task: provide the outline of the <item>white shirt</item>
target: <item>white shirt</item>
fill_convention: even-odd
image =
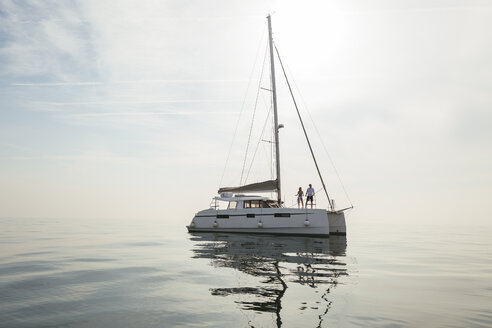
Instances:
[[[307,196],[313,196],[314,194],[314,190],[311,186],[310,188],[307,188],[306,192]]]

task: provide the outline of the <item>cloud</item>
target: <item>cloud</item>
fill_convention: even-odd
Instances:
[[[0,53],[3,76],[24,77],[31,77],[42,76],[46,79],[65,80],[78,76],[82,73],[86,74],[93,71],[91,67],[90,38],[88,41],[86,28],[79,18],[78,8],[72,7],[72,3],[59,4],[30,2],[15,2],[5,1],[2,10],[7,14],[1,17],[3,27],[2,32],[5,41]]]
[[[248,81],[246,80],[194,80],[190,79],[186,80],[175,80],[168,79],[170,80],[159,79],[161,80],[145,80],[123,81],[91,81],[69,82],[55,82],[21,83],[11,83],[11,86],[27,87],[34,86],[46,87],[69,86],[89,86],[93,85],[96,86],[112,84],[147,84],[170,83],[178,83],[176,84],[188,83],[192,84],[197,83],[243,83]]]

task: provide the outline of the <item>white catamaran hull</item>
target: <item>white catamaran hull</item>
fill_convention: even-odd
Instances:
[[[187,228],[189,232],[227,232],[246,233],[269,234],[296,235],[327,236],[331,233],[344,235],[346,234],[344,213],[329,212],[319,209],[260,208],[256,209],[220,210],[209,209],[198,212],[193,219],[191,223]],[[329,226],[333,221],[333,229]]]

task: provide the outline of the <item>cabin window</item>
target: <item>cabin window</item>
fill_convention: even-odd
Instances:
[[[248,200],[244,201],[244,208],[260,208],[262,204],[260,203],[263,201],[259,200]]]
[[[267,201],[263,200],[246,200],[248,201],[244,201],[244,208],[267,208],[276,207],[271,205],[273,205],[273,204]]]
[[[275,212],[274,217],[289,217],[292,215],[289,213],[276,213]]]
[[[227,208],[230,209],[236,209],[237,207],[237,201],[230,201]]]

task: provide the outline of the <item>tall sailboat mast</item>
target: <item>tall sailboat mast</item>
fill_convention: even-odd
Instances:
[[[277,197],[279,206],[281,206],[281,186],[280,163],[279,140],[279,128],[277,110],[276,88],[275,75],[274,56],[272,30],[271,17],[269,14],[267,17],[268,22],[269,36],[269,42],[271,74],[271,81],[273,104],[274,114],[275,144],[276,166],[277,192]]]

